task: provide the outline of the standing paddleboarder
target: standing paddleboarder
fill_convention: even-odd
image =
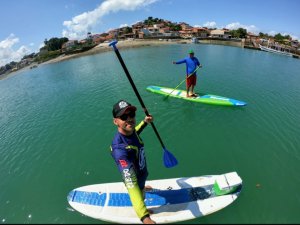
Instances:
[[[189,57],[187,57],[181,60],[177,61],[178,62],[173,61],[173,64],[180,64],[185,63],[186,65],[186,89],[187,93],[186,97],[197,97],[197,95],[194,91],[194,87],[196,86],[197,75],[196,74],[196,70],[198,66],[202,67],[197,57],[194,56],[194,52],[193,50],[189,50]],[[191,90],[191,94],[189,94],[190,90]]]

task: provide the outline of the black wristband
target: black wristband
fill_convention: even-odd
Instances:
[[[151,215],[147,214],[141,218],[142,223],[144,219],[148,217],[151,217],[149,216]]]

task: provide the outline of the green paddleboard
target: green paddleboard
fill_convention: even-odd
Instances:
[[[172,88],[156,86],[149,86],[145,89],[147,90],[154,93],[177,98],[189,101],[201,103],[217,105],[230,106],[244,106],[248,103],[245,102],[230,98],[215,95],[207,94],[200,95],[196,97],[186,97],[186,91],[177,89],[175,90]]]

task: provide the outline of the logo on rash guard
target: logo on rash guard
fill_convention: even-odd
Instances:
[[[125,161],[127,160],[119,160],[119,162],[122,168],[124,168],[128,166],[127,162]]]
[[[133,182],[130,176],[132,175],[130,174],[128,169],[124,169],[123,171],[125,183],[128,188],[133,188],[134,186]]]

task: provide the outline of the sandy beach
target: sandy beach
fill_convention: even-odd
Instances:
[[[130,40],[118,41],[117,45],[118,49],[135,48],[138,47],[155,46],[167,44],[187,43],[190,41],[188,40],[160,40],[156,39],[150,40],[140,39],[136,39],[134,40]],[[102,53],[102,52],[113,51],[112,47],[109,46],[109,42],[107,43],[102,43],[91,49],[87,51],[80,53],[75,54],[65,55],[58,56],[58,57],[48,61],[38,64],[38,66],[45,64],[55,63],[75,58],[90,55]],[[29,70],[32,65],[28,65],[28,66],[14,72],[8,73],[9,74],[4,74],[0,76],[0,80],[13,76],[18,73],[27,70]]]
[[[153,39],[155,40],[135,39],[137,40],[132,40],[118,41],[117,45],[118,49],[135,48],[138,47],[155,46],[167,44],[186,43],[189,41],[187,40],[172,40],[166,41],[168,40],[163,40]],[[41,64],[45,64],[54,63],[58,62],[88,55],[98,54],[102,52],[113,51],[112,47],[109,46],[109,43],[101,43],[95,47],[85,52],[69,55],[62,55],[56,58],[43,63]]]

